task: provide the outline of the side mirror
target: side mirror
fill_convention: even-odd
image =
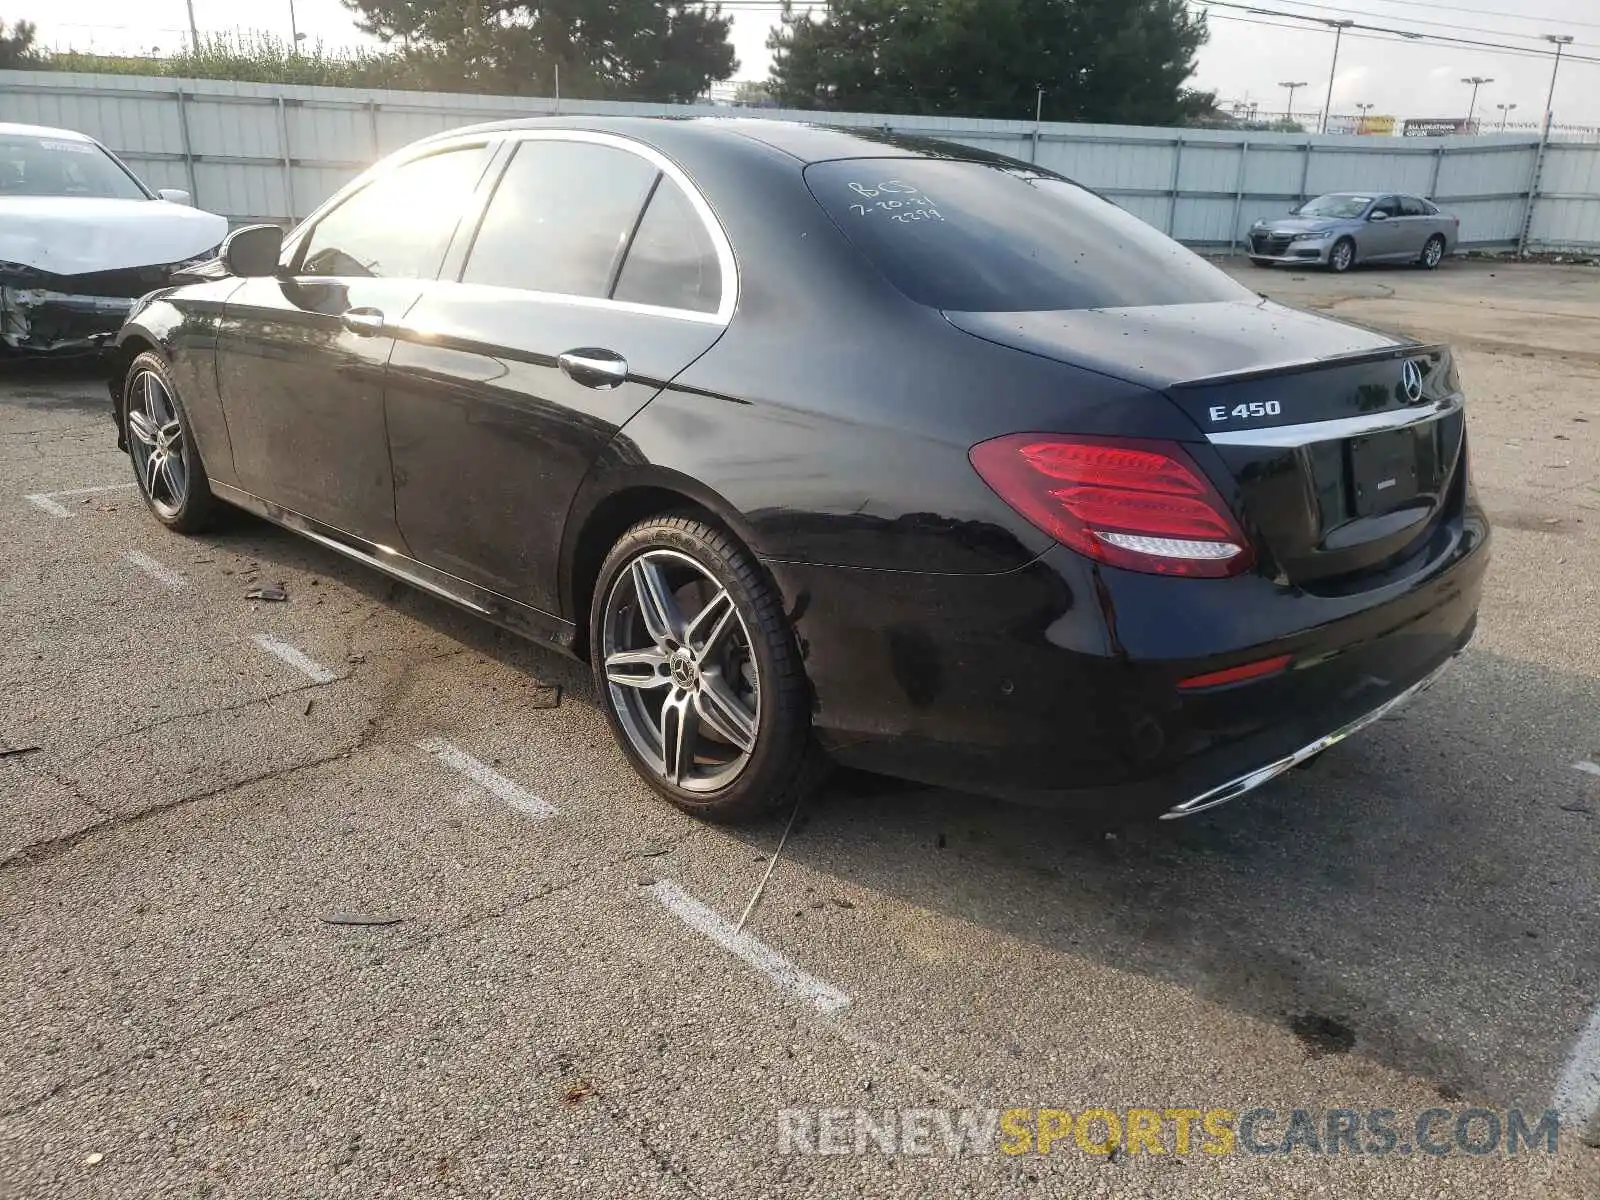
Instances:
[[[186,205],[192,205],[192,195],[184,189],[163,188],[158,190],[157,194],[160,199],[172,203]]]
[[[1369,215],[1369,221],[1383,221],[1389,218],[1388,212],[1380,211],[1375,211]]]
[[[220,258],[229,274],[239,278],[268,277],[276,275],[282,250],[283,231],[275,225],[252,225],[233,231],[222,243]]]

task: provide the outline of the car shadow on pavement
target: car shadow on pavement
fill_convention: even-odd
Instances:
[[[1592,714],[1600,709],[1600,682],[1469,649],[1437,686],[1410,706],[1272,785],[1199,817],[1105,832],[1074,825],[1068,816],[939,791],[845,781],[824,796],[784,855],[810,868],[1059,953],[1170,982],[1214,1004],[1295,1031],[1312,1055],[1349,1050],[1435,1084],[1444,1098],[1470,1094],[1544,1108],[1571,1042],[1600,998],[1600,941],[1593,936],[1600,905],[1600,787],[1571,764],[1594,752]],[[930,860],[936,869],[908,870],[906,863]]]
[[[1544,1108],[1568,1045],[1600,996],[1600,940],[1592,937],[1600,895],[1600,791],[1572,763],[1597,751],[1586,716],[1600,710],[1600,682],[1469,648],[1442,681],[1410,706],[1288,776],[1233,803],[1186,821],[1137,825],[1108,834],[1062,814],[842,771],[797,820],[783,859],[821,875],[1066,956],[1171,983],[1215,1005],[1295,1031],[1311,1054],[1350,1051],[1435,1084],[1444,1098],[1469,1095]],[[257,520],[241,516],[232,530],[211,539],[220,547],[329,578],[543,684],[561,684],[567,702],[595,705],[588,668]],[[710,827],[711,837],[770,854],[787,813],[745,828]],[[969,964],[975,987],[986,964]]]

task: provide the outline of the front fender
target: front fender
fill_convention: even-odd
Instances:
[[[226,483],[236,482],[232,451],[218,386],[216,351],[227,300],[242,282],[230,279],[161,289],[141,297],[113,341],[108,380],[119,448],[126,450],[125,397],[127,374],[135,357],[150,350],[163,356],[169,367],[206,473],[212,479]]]

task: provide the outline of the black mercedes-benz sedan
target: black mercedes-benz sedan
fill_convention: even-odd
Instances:
[[[188,533],[235,505],[592,664],[598,695],[624,754],[659,793],[692,812],[732,820],[799,799],[833,762],[1116,820],[1192,814],[1250,790],[1374,720],[1430,683],[1472,635],[1490,534],[1471,482],[1462,397],[1452,353],[1270,303],[1111,203],[1048,170],[953,145],[767,121],[568,117],[479,126],[420,141],[360,176],[285,237],[269,226],[234,232],[209,277],[147,296],[120,332],[112,388],[118,432],[155,518]]]

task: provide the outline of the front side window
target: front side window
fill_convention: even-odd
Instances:
[[[1423,201],[1415,197],[1403,196],[1399,198],[1400,208],[1400,215],[1410,217],[1428,215],[1428,207]]]
[[[1399,200],[1392,195],[1381,199],[1374,205],[1372,211],[1376,213],[1381,212],[1392,218],[1399,215]]]
[[[703,313],[716,313],[721,295],[720,270],[716,250],[703,220],[675,181],[662,176],[631,243],[612,297],[618,300]]]
[[[568,140],[531,140],[521,143],[496,188],[465,264],[462,282],[573,296],[603,298],[610,292],[616,268],[658,171],[637,155],[612,146]]]
[[[1254,298],[1253,294],[1209,263],[1129,213],[1077,185],[1016,166],[932,159],[860,159],[817,163],[804,174],[813,195],[848,238],[900,291],[918,303],[950,311],[1029,311],[1163,305]]]
[[[94,142],[27,134],[0,134],[0,196],[59,197],[142,200],[151,198],[142,186],[114,159]]]
[[[445,151],[403,164],[379,176],[322,218],[308,237],[298,273],[303,276],[435,279],[451,238],[489,159],[488,147],[476,146]]]

